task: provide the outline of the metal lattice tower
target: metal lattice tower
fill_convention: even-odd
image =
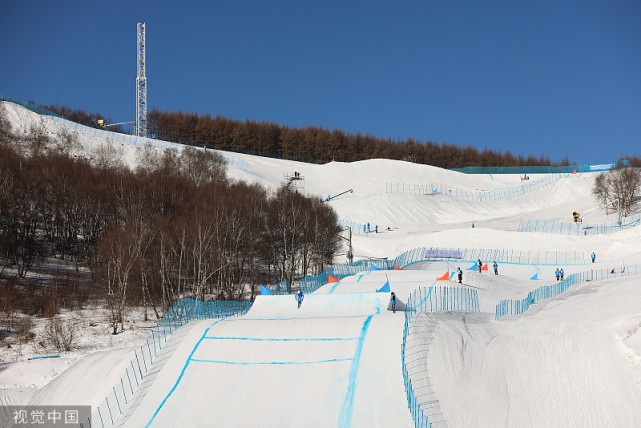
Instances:
[[[135,133],[136,136],[147,137],[147,96],[146,73],[145,36],[145,23],[137,23],[137,67],[136,90],[136,110]]]

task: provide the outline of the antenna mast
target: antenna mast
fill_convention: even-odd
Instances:
[[[146,73],[146,69],[145,65],[146,61],[145,48],[145,23],[137,23],[137,67],[136,90],[136,109],[135,132],[135,136],[147,137],[147,96]]]

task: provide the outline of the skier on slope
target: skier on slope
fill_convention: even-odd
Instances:
[[[458,278],[459,283],[462,283],[462,279],[463,275],[462,271],[459,266],[458,268],[457,266],[457,270]]]
[[[392,308],[394,314],[396,311],[396,297],[394,292],[391,292],[390,301]]]
[[[591,254],[591,257],[592,263],[595,263],[595,260],[596,256],[594,252]]]
[[[559,268],[556,268],[555,274],[556,276],[557,281],[558,281],[560,277],[560,273]]]
[[[302,290],[299,289],[298,293],[295,296],[298,303],[298,307],[296,308],[300,309],[302,302],[304,298],[304,296]]]
[[[493,266],[495,275],[498,275],[498,265],[496,261],[494,261]]]
[[[562,267],[560,270],[560,279],[563,280],[564,276],[564,271]]]
[[[483,263],[482,265],[482,263],[480,259],[478,261],[478,272],[481,273]]]

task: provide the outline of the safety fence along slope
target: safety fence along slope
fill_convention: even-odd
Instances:
[[[639,275],[641,272],[641,265],[631,265],[629,266],[624,266],[619,269],[605,270],[591,270],[570,275],[565,279],[551,285],[546,286],[542,286],[532,291],[524,298],[520,300],[503,300],[496,305],[495,318],[497,320],[507,315],[518,315],[528,310],[530,306],[544,299],[556,296],[564,292],[573,285],[589,281],[594,281],[632,275]]]
[[[538,232],[571,235],[596,235],[609,234],[639,226],[641,223],[641,215],[629,217],[623,219],[619,222],[596,224],[592,224],[580,222],[558,222],[542,220],[522,220],[519,225],[519,232]]]
[[[222,301],[206,302],[189,299],[183,299],[173,305],[154,329],[144,345],[134,351],[134,356],[124,373],[101,404],[92,411],[91,420],[81,421],[80,426],[85,428],[92,427],[108,428],[114,425],[122,413],[127,403],[131,400],[144,377],[155,361],[164,345],[173,332],[183,325],[195,320],[222,318],[242,315],[248,312],[253,302]]]
[[[478,259],[485,262],[492,261],[504,263],[551,265],[557,265],[586,264],[586,254],[572,251],[530,251],[506,249],[481,249],[420,247],[405,252],[393,259],[365,260],[333,266],[316,275],[307,276],[298,280],[298,287],[305,293],[312,293],[329,282],[329,277],[339,280],[364,271],[376,269],[381,270],[393,270],[397,268],[405,268],[415,263],[430,261],[456,260],[460,262],[475,263]],[[291,294],[291,286],[287,281],[282,281],[277,284],[265,286],[275,294]],[[441,256],[445,254],[455,255],[455,257]]]
[[[434,183],[416,184],[393,182],[395,183],[386,183],[386,193],[408,194],[429,196],[442,195],[469,202],[478,202],[497,201],[511,198],[523,195],[529,192],[540,189],[555,182],[560,179],[568,176],[568,174],[555,174],[546,176],[536,180],[528,180],[518,185],[486,190],[473,190],[440,183]]]
[[[458,311],[479,312],[478,294],[476,290],[453,287],[437,287],[433,286],[429,288],[420,288],[416,290],[409,296],[406,307],[403,340],[401,345],[403,378],[408,404],[416,428],[435,427],[446,427],[447,423],[441,411],[440,406],[432,390],[428,374],[424,366],[425,356],[428,351],[431,335],[430,324],[424,329],[412,322],[419,313],[443,311]]]
[[[475,248],[454,248],[422,247],[410,250],[396,257],[391,265],[393,269],[395,265],[404,268],[414,263],[425,261],[450,260],[457,260],[461,262],[474,262],[478,260],[485,262],[489,261],[501,263],[530,264],[562,264],[566,265],[573,264],[586,264],[586,254],[574,251],[534,251],[507,249]],[[453,255],[456,257],[439,257],[440,254]]]

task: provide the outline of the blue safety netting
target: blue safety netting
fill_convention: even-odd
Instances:
[[[469,202],[488,202],[514,198],[545,187],[550,185],[560,179],[568,176],[568,174],[551,174],[535,180],[528,180],[516,185],[490,189],[474,189],[459,187],[441,183],[428,183],[422,184],[395,182],[393,183],[386,183],[386,193],[394,193],[429,196],[441,195]]]
[[[594,235],[609,234],[639,226],[641,223],[641,215],[625,218],[620,222],[593,224],[581,222],[558,222],[542,220],[522,220],[519,225],[519,232],[537,232],[561,234],[572,235]]]
[[[567,173],[571,173],[575,171],[578,173],[602,171],[606,171],[616,166],[629,166],[629,160],[619,160],[621,161],[607,163],[596,165],[585,165],[551,166],[526,166],[504,167],[489,167],[471,166],[459,168],[454,168],[451,170],[469,174],[534,174]]]

